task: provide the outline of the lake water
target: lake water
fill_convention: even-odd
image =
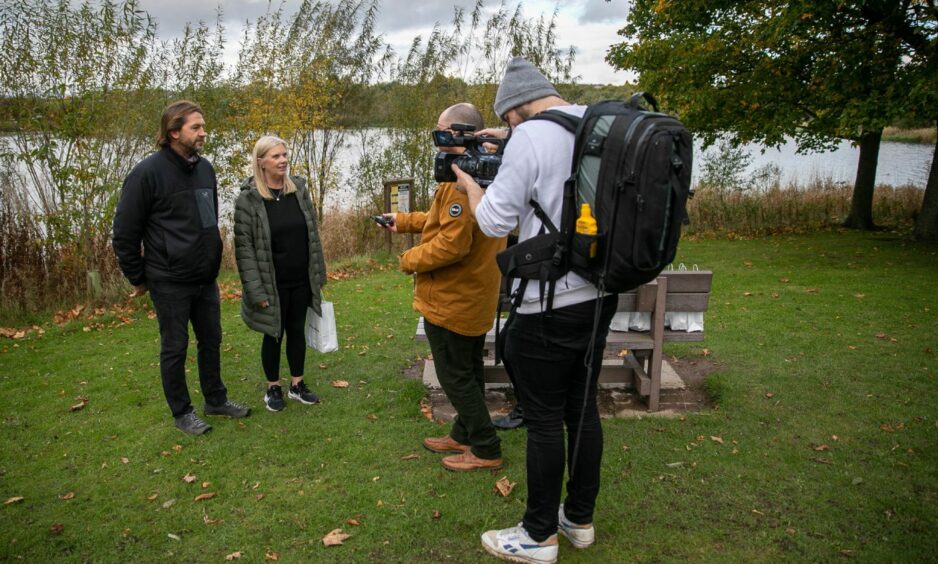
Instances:
[[[790,142],[777,149],[765,149],[760,145],[751,144],[743,147],[752,157],[750,172],[756,168],[770,164],[778,165],[782,175],[782,185],[793,183],[804,185],[818,179],[825,179],[852,184],[855,180],[860,149],[843,140],[833,152],[802,155],[796,153],[796,145]],[[934,152],[934,145],[902,143],[883,141],[880,148],[875,184],[898,186],[910,185],[925,188]],[[699,166],[705,155],[698,146],[695,156],[694,179],[700,178]],[[716,151],[715,146],[707,151]]]
[[[804,185],[820,179],[852,184],[855,178],[860,150],[844,140],[833,151],[803,155],[797,153],[795,144],[790,142],[777,149],[764,149],[761,145],[751,144],[741,148],[752,157],[748,173],[770,164],[779,168],[782,186]],[[876,180],[877,184],[925,187],[934,151],[934,145],[882,142],[880,150]],[[345,146],[340,150],[336,165],[342,177],[339,191],[328,195],[326,205],[330,208],[348,208],[353,206],[356,198],[354,179],[351,174],[363,151],[362,141],[358,132],[349,132]],[[366,130],[367,152],[382,151],[388,139],[378,130]],[[705,151],[698,144],[695,149],[693,178],[695,182],[701,177],[701,166],[709,154],[718,154],[717,147],[711,147]],[[11,138],[0,137],[0,146],[10,147]]]

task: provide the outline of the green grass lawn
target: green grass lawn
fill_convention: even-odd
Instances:
[[[0,340],[0,396],[2,400],[0,502],[19,496],[23,500],[0,506],[0,559],[99,561],[220,561],[238,551],[243,561],[283,560],[471,562],[488,559],[478,541],[483,530],[514,525],[522,516],[525,494],[524,431],[503,434],[506,468],[499,473],[450,474],[419,444],[423,437],[447,432],[421,415],[422,384],[400,375],[428,347],[412,339],[417,315],[410,309],[411,278],[392,270],[380,270],[327,285],[327,297],[336,303],[341,351],[307,356],[307,380],[324,402],[311,408],[291,402],[283,413],[263,410],[258,336],[241,323],[236,301],[223,305],[223,374],[231,397],[255,408],[251,417],[241,421],[210,418],[215,430],[205,437],[189,438],[173,428],[159,383],[157,324],[139,310],[128,325],[113,317],[76,321],[18,341]],[[888,234],[825,233],[744,241],[688,241],[681,245],[679,261],[715,271],[705,343],[671,346],[667,353],[690,358],[706,355],[721,368],[707,380],[716,408],[684,417],[605,421],[603,484],[595,518],[598,542],[587,551],[576,551],[561,538],[560,558],[565,561],[827,561],[850,557],[864,561],[934,561],[938,547],[938,251]],[[321,538],[337,527],[350,535],[343,546],[324,547]],[[493,493],[494,482],[504,475],[519,485],[508,498]],[[190,391],[201,406],[192,347]],[[331,380],[348,380],[348,389],[329,386]],[[84,409],[69,411],[82,397],[89,401]],[[202,493],[215,493],[211,499],[194,501]]]

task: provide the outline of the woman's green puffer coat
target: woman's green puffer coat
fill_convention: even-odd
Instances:
[[[235,208],[235,246],[236,260],[242,285],[241,316],[249,328],[276,338],[281,336],[281,310],[276,288],[276,281],[268,220],[263,198],[255,188],[254,178],[244,180]],[[297,188],[296,195],[308,227],[309,259],[309,279],[313,297],[311,305],[316,312],[321,314],[321,288],[326,282],[326,270],[319,233],[318,219],[304,178],[291,176]],[[265,299],[270,303],[266,309],[259,306]]]

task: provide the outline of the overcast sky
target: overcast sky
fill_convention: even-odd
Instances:
[[[613,70],[603,59],[610,45],[621,42],[623,38],[615,33],[624,25],[629,0],[569,0],[556,2],[549,0],[521,0],[525,17],[536,17],[543,13],[549,17],[556,6],[559,10],[558,19],[558,44],[562,49],[573,45],[577,51],[574,74],[579,75],[581,83],[623,83],[628,77],[625,72]],[[238,37],[246,20],[254,20],[265,12],[269,4],[268,0],[141,0],[141,6],[158,22],[160,38],[171,39],[181,32],[186,21],[196,22],[200,20],[214,23],[217,7],[221,5],[227,35],[226,60],[229,64],[234,62],[238,46]],[[471,10],[475,0],[381,0],[377,29],[398,54],[405,54],[414,36],[421,35],[426,37],[436,22],[446,26],[451,20],[456,6]],[[287,0],[287,14],[296,9],[301,0]],[[497,0],[486,0],[485,5],[492,8],[499,6]],[[511,9],[517,4],[517,0],[505,0]]]

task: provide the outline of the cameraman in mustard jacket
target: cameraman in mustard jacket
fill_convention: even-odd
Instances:
[[[444,468],[453,471],[468,471],[480,469],[496,469],[502,466],[500,441],[489,415],[484,395],[483,352],[486,333],[490,330],[495,317],[501,277],[494,256],[506,247],[506,238],[490,238],[484,235],[470,212],[467,196],[456,189],[455,182],[441,182],[428,212],[384,214],[394,222],[383,227],[399,233],[421,233],[421,243],[401,254],[400,263],[403,272],[415,274],[414,308],[424,316],[425,328],[440,383],[457,413],[450,433],[443,437],[426,438],[422,445],[431,452],[452,454],[440,460]],[[467,124],[480,131],[485,127],[480,112],[472,104],[460,103],[445,109],[438,119],[437,130],[453,132],[452,124]],[[437,147],[442,152],[463,153],[464,147]]]

